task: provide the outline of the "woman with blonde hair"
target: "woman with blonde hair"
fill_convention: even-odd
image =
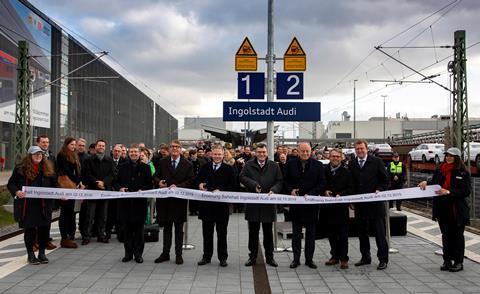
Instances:
[[[28,149],[27,154],[15,168],[8,182],[7,186],[14,199],[14,218],[24,230],[24,240],[28,255],[28,263],[37,265],[41,263],[46,264],[48,260],[45,254],[45,249],[48,241],[52,210],[53,204],[53,200],[48,199],[30,198],[26,198],[26,193],[22,189],[28,190],[28,186],[43,187],[56,187],[56,179],[52,163],[44,157],[44,153],[40,147],[36,146],[32,146]],[[36,236],[38,239],[39,249],[38,258],[34,255],[33,246]]]

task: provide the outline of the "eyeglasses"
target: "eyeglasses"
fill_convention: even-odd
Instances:
[[[172,145],[169,147],[174,148],[181,148],[181,146],[177,145]]]

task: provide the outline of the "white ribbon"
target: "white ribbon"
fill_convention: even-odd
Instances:
[[[285,204],[320,204],[353,203],[381,201],[426,198],[437,196],[435,192],[442,188],[438,185],[432,185],[423,190],[417,187],[385,191],[377,193],[369,193],[338,197],[300,196],[295,196],[279,194],[254,193],[221,191],[217,192],[204,191],[182,188],[166,188],[135,192],[125,192],[71,189],[24,186],[23,190],[28,198],[60,199],[69,200],[85,200],[108,199],[133,198],[137,197],[144,198],[166,198],[173,197],[182,199],[232,203]]]

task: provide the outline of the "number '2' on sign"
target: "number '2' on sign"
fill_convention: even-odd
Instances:
[[[276,91],[277,99],[281,100],[284,99],[303,99],[303,72],[290,72],[288,73],[284,72],[281,73],[277,73],[276,82]]]
[[[238,72],[238,99],[264,99],[265,91],[265,78],[264,73]]]

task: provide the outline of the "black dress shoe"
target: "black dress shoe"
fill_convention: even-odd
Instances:
[[[125,263],[130,261],[134,258],[131,256],[126,256],[122,258],[122,262]]]
[[[153,261],[156,263],[161,263],[167,261],[171,260],[170,259],[170,256],[167,254],[162,253],[158,258]]]
[[[248,266],[252,266],[256,264],[256,259],[249,259],[245,264],[245,266],[250,267]]]
[[[220,260],[220,264],[218,264],[222,267],[227,267],[228,265],[227,261],[225,260]]]
[[[109,243],[109,241],[104,235],[103,237],[99,237],[97,238],[97,242],[104,243]]]
[[[136,257],[135,259],[136,263],[140,263],[139,264],[144,262],[143,258],[141,257]]]
[[[387,268],[387,263],[385,262],[380,262],[378,266],[377,265],[377,270],[383,270]]]
[[[451,262],[444,262],[442,266],[440,268],[441,271],[448,271],[452,266]]]
[[[463,270],[463,264],[461,263],[454,263],[449,269],[450,272],[458,272]]]
[[[266,262],[267,264],[273,267],[278,267],[278,265],[276,261],[272,258],[271,259],[267,259]]]
[[[368,265],[371,264],[371,259],[367,260],[365,259],[361,259],[361,260],[353,265],[358,266]]]
[[[196,263],[200,266],[205,265],[211,262],[211,261],[210,259],[202,258],[201,260]]]
[[[300,264],[300,262],[298,261],[294,261],[296,260],[292,261],[289,267],[292,269],[297,268]]]
[[[305,265],[306,265],[310,268],[313,269],[317,269],[317,265],[311,260],[307,261],[306,260]]]

